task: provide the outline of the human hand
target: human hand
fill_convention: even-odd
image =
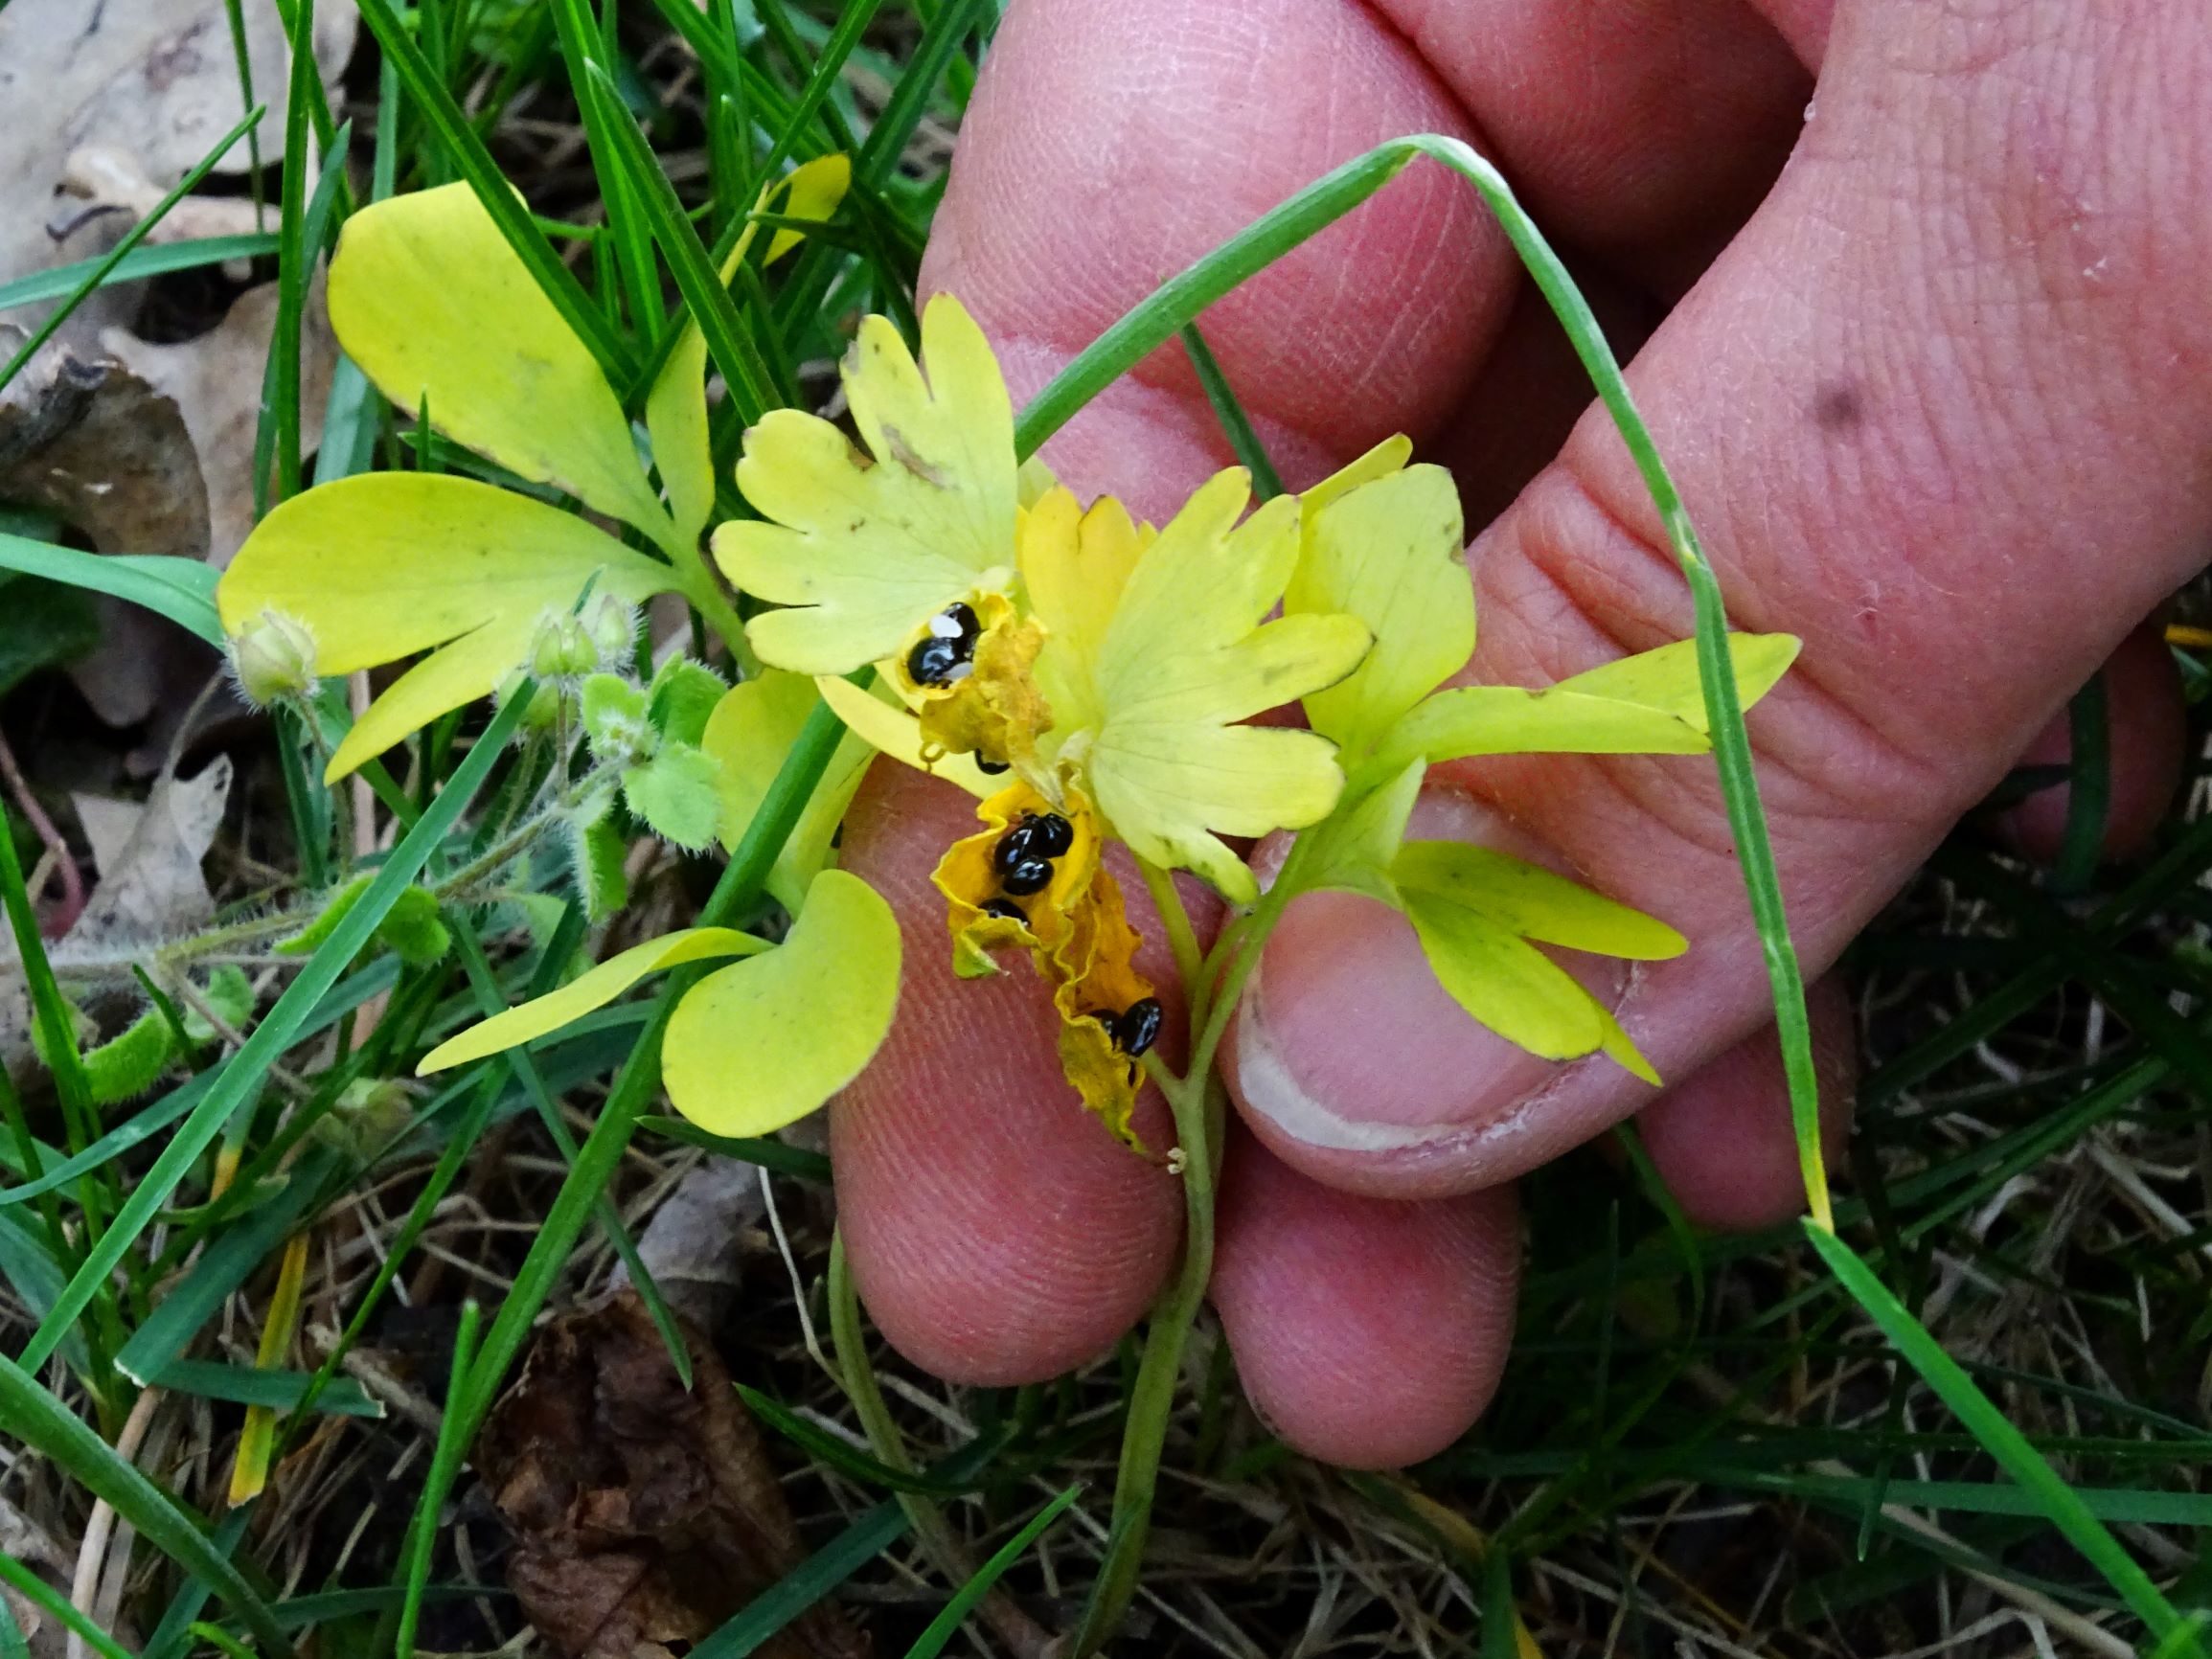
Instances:
[[[1628,345],[1669,305],[1629,377],[1714,559],[1737,626],[1802,634],[1805,655],[1750,724],[1791,921],[1809,970],[1822,969],[2161,599],[2201,562],[2212,521],[2212,219],[2211,20],[2187,0],[2102,8],[2047,0],[1960,7],[1925,0],[1766,0],[1586,7],[1564,0],[1026,0],[1006,18],[969,120],[924,277],[971,307],[1023,398],[1155,284],[1328,168],[1390,136],[1455,132],[1498,161]],[[1636,1110],[1654,1161],[1694,1217],[1747,1225],[1788,1215],[1798,1195],[1763,966],[1708,761],[1542,757],[1437,766],[1414,830],[1530,844],[1690,936],[1688,955],[1616,983],[1618,1018],[1674,1086],[1659,1098],[1603,1058],[1551,1067],[1476,1028],[1436,987],[1404,921],[1374,902],[1332,894],[1298,899],[1269,943],[1228,1056],[1243,1122],[1224,1171],[1214,1295],[1248,1393],[1292,1444],[1347,1465],[1398,1465],[1448,1444],[1486,1403],[1509,1344],[1518,1249],[1508,1180]],[[1632,466],[1566,350],[1471,190],[1424,167],[1205,313],[1201,326],[1292,489],[1402,428],[1459,472],[1473,524],[1481,641],[1471,678],[1535,686],[1690,633],[1689,598]],[[1051,1375],[1101,1352],[1139,1317],[1173,1264],[1181,1209],[1173,1178],[1131,1156],[1077,1106],[1055,1063],[1047,991],[1026,975],[956,982],[928,870],[970,816],[951,787],[880,766],[846,825],[845,860],[890,897],[908,934],[904,1015],[875,1065],[832,1111],[843,1226],[859,1288],[894,1344],[946,1377],[997,1384]],[[1165,352],[1106,393],[1046,451],[1063,480],[1159,518],[1229,456],[1187,363]],[[2174,687],[2155,638],[2138,633],[2114,663],[2116,837],[2154,819],[2173,773]],[[1815,987],[1815,1019],[1841,1063],[1837,993]],[[2048,837],[2047,802],[2019,826]]]

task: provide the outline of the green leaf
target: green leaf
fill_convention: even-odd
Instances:
[[[1462,522],[1457,489],[1448,473],[1435,466],[1417,466],[1356,487],[1306,516],[1299,562],[1284,599],[1285,613],[1346,613],[1359,618],[1374,636],[1374,647],[1348,677],[1303,699],[1311,725],[1338,743],[1351,766],[1420,700],[1467,665],[1475,644],[1475,614],[1471,583],[1464,561]]]
[[[650,391],[646,406],[647,426],[677,539],[695,549],[713,512],[715,489],[705,388],[707,352],[704,337],[696,326],[687,322]]]
[[[0,311],[69,295],[88,278],[97,276],[98,285],[112,285],[192,269],[275,255],[280,239],[276,232],[259,232],[226,236],[191,239],[159,245],[133,248],[103,274],[102,267],[110,263],[107,255],[33,273],[0,285]]]
[[[1349,790],[1330,817],[1299,838],[1298,850],[1279,879],[1295,881],[1295,891],[1333,890],[1357,893],[1397,908],[1402,904],[1391,875],[1408,819],[1425,774],[1426,762],[1416,759],[1383,784],[1356,795]]]
[[[224,631],[214,602],[219,573],[200,559],[162,555],[102,555],[50,544],[0,532],[0,569],[34,576],[131,602],[160,614],[217,647],[223,643]]]
[[[624,796],[632,812],[664,839],[689,851],[701,851],[714,842],[720,820],[720,803],[718,787],[718,766],[708,755],[689,744],[664,743],[650,761],[626,770],[623,776]]]
[[[1390,869],[1401,892],[1421,894],[1467,907],[1520,936],[1564,947],[1634,960],[1664,960],[1681,955],[1688,943],[1676,930],[1643,913],[1604,897],[1564,876],[1489,848],[1457,841],[1417,841],[1404,844]]]
[[[443,960],[452,946],[452,937],[441,916],[438,898],[427,890],[416,884],[400,893],[376,933],[410,967],[430,967]]]
[[[700,742],[718,763],[721,831],[725,847],[732,848],[752,821],[800,730],[822,702],[810,677],[770,669],[730,690],[716,705]],[[766,890],[787,909],[796,914],[815,875],[830,863],[832,840],[874,753],[865,741],[847,732],[770,872]]]
[[[86,594],[75,587],[40,579],[8,575],[0,578],[0,696],[34,672],[71,661],[99,644],[102,629]]]
[[[1434,762],[1479,756],[1528,753],[1621,754],[1692,754],[1709,751],[1710,741],[1700,728],[1665,710],[1553,688],[1536,690],[1507,686],[1476,686],[1442,691],[1425,699],[1395,725],[1381,741],[1371,764],[1375,770],[1393,769],[1415,758]]]
[[[670,1100],[684,1116],[717,1135],[766,1135],[817,1108],[865,1068],[888,1031],[899,997],[901,933],[888,904],[859,878],[831,869],[815,875],[791,933],[777,949],[710,974],[687,994],[669,1023],[661,1063]]]
[[[1622,659],[1571,677],[1553,689],[1638,704],[1675,716],[1703,732],[1710,729],[1698,666],[1696,640],[1686,640]],[[1742,707],[1750,708],[1777,683],[1800,652],[1802,642],[1793,635],[1729,633],[1727,644]]]
[[[648,716],[648,700],[645,692],[617,674],[602,672],[586,676],[581,690],[581,712],[583,730],[596,760],[606,761],[650,753],[652,736]]]
[[[586,919],[594,922],[602,921],[627,903],[628,889],[627,867],[627,844],[611,816],[611,797],[598,812],[582,812],[570,822],[569,848],[571,870]]]
[[[673,526],[651,490],[623,409],[592,352],[556,308],[467,183],[405,194],[364,208],[348,220],[329,272],[328,306],[333,329],[346,352],[389,398],[410,414],[426,402],[437,429],[525,479],[556,487],[673,551]]]
[[[174,1054],[175,1036],[166,1016],[157,1009],[148,1009],[120,1034],[81,1057],[94,1104],[110,1105],[130,1100],[153,1087]]]
[[[419,1064],[416,1075],[426,1076],[545,1036],[620,997],[642,979],[681,964],[768,950],[767,942],[728,927],[700,927],[674,932],[618,953],[562,988],[475,1025],[435,1048]]]
[[[676,584],[673,569],[627,549],[581,518],[525,496],[454,475],[376,472],[321,485],[279,506],[255,529],[221,580],[217,597],[225,627],[237,633],[270,608],[306,624],[316,642],[318,672],[334,675],[432,650],[383,693],[341,742],[325,775],[333,782],[441,715],[488,694],[522,664],[542,617],[569,612],[587,586],[631,605]]]
[[[1423,892],[1408,892],[1403,895],[1404,908],[1438,982],[1471,1017],[1516,1044],[1548,1059],[1564,1060],[1598,1051],[1606,1041],[1606,1023],[1589,992],[1562,968],[1512,931],[1473,910]]]
[[[696,746],[700,744],[713,711],[730,687],[712,670],[686,656],[671,657],[655,674],[649,690],[648,718],[664,739]]]
[[[907,1659],[936,1659],[977,1604],[996,1581],[1074,1502],[1083,1489],[1080,1484],[1065,1488],[985,1562],[957,1592],[908,1650]]]

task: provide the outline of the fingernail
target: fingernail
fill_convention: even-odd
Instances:
[[[1293,1140],[1329,1149],[1380,1152],[1418,1146],[1493,1121],[1545,1086],[1562,1068],[1493,1034],[1471,1017],[1435,980],[1409,921],[1380,901],[1345,893],[1304,895],[1287,908],[1246,992],[1236,1034],[1235,1084],[1242,1106]],[[1562,870],[1561,859],[1495,813],[1457,793],[1437,790],[1418,803],[1407,832],[1410,839],[1461,839],[1474,842]],[[1559,961],[1610,1009],[1628,986],[1628,966],[1611,959],[1559,952]]]

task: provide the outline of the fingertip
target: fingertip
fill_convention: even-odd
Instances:
[[[1221,1193],[1213,1297],[1253,1409],[1281,1438],[1306,1455],[1345,1467],[1390,1468],[1416,1463],[1448,1447],[1471,1425],[1495,1393],[1511,1339],[1519,1263],[1517,1215],[1510,1187],[1419,1203],[1365,1197],[1328,1188],[1290,1169],[1246,1135],[1233,1142]]]
[[[830,1108],[841,1231],[857,1287],[883,1336],[911,1362],[953,1382],[1004,1386],[1056,1376],[1108,1351],[1151,1304],[1174,1261],[1181,1216],[1176,1182],[1126,1148],[1085,1111],[1058,1069],[1050,995],[1023,963],[993,978],[961,981],[952,971],[943,901],[928,878],[946,845],[973,830],[972,802],[956,788],[879,762],[846,818],[842,863],[881,891],[900,918],[906,950],[900,1016],[873,1065]],[[1172,1125],[1155,1092],[1139,1100],[1138,1132],[1155,1149],[1173,1143]],[[1138,965],[1161,983],[1173,978],[1151,928]]]
[[[2109,797],[2101,850],[2105,859],[2126,858],[2143,850],[2171,806],[2183,770],[2186,724],[2180,676],[2160,627],[2149,623],[2128,635],[2101,670],[2107,711]],[[1998,816],[1999,830],[2023,855],[2040,864],[2055,864],[2064,848],[2071,804],[2071,785],[2062,783],[2034,793]],[[2019,767],[2067,766],[2073,752],[2070,711],[2063,711],[2046,725],[2015,764]]]

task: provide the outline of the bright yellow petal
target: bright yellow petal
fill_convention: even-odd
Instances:
[[[1304,698],[1309,722],[1355,756],[1362,754],[1421,699],[1466,665],[1475,646],[1475,611],[1471,585],[1464,561],[1461,512],[1456,486],[1444,468],[1425,466],[1392,473],[1350,490],[1317,512],[1310,509],[1299,566],[1284,597],[1285,613],[1345,613],[1362,620],[1374,635],[1375,648],[1344,681]]]
[[[1662,710],[1704,732],[1708,726],[1694,640],[1686,640],[1613,662],[1560,682],[1555,690],[1610,698]],[[1790,634],[1731,634],[1727,638],[1741,702],[1747,710],[1777,683],[1800,652],[1802,642]]]
[[[760,598],[804,609],[764,613],[748,625],[748,638],[765,662],[806,673],[846,673],[891,655],[927,617],[982,588],[1004,587],[1014,568],[1017,496],[1010,400],[985,338],[956,301],[940,294],[924,312],[923,361],[919,366],[886,318],[866,318],[842,371],[854,418],[875,459],[857,457],[834,425],[793,411],[773,411],[749,432],[738,473],[739,488],[767,522],[726,523],[715,536],[715,556],[733,583]]]
[[[402,194],[362,209],[347,220],[330,270],[327,307],[344,350],[411,420],[426,397],[433,426],[526,479],[554,485],[665,545],[670,534],[667,516],[651,492],[621,406],[589,351],[569,328],[466,183]]]
[[[838,676],[822,676],[814,682],[823,697],[855,736],[877,751],[912,767],[947,780],[979,798],[991,796],[1004,786],[1002,781],[982,773],[970,755],[929,754],[918,719],[912,714]]]
[[[1443,988],[1475,1019],[1516,1044],[1545,1058],[1562,1060],[1592,1053],[1605,1043],[1607,1023],[1587,990],[1562,968],[1512,931],[1465,907],[1424,893],[1406,893],[1405,907],[1430,966]]]
[[[710,1132],[729,1137],[769,1134],[817,1108],[860,1073],[882,1041],[896,1010],[901,977],[901,935],[890,906],[861,879],[829,869],[814,876],[792,930],[777,948],[710,975],[683,997],[662,1041],[662,1071],[671,1101],[684,1116]]]
[[[723,843],[734,852],[818,699],[812,681],[773,669],[729,690],[717,703],[701,739],[701,748],[718,762]],[[814,875],[829,864],[834,833],[863,775],[872,752],[864,742],[849,735],[840,743],[772,867],[766,887],[772,898],[795,913]]]
[[[1676,929],[1652,917],[1602,896],[1570,879],[1491,849],[1461,842],[1417,841],[1405,843],[1390,866],[1391,878],[1402,894],[1417,893],[1470,908],[1522,937],[1574,949],[1634,960],[1667,960],[1683,954],[1688,943]]]
[[[425,1076],[521,1045],[557,1031],[619,997],[647,976],[685,963],[768,950],[768,943],[734,929],[709,927],[673,932],[616,954],[562,988],[478,1023],[432,1050],[418,1066],[418,1076]]]

